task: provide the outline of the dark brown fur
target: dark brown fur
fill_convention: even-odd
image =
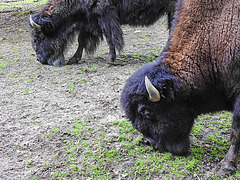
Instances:
[[[42,14],[47,17],[51,17],[53,12],[54,7],[59,5],[61,3],[65,1],[66,0],[49,0],[47,4],[45,6],[42,11]]]
[[[165,59],[167,66],[169,66],[173,74],[178,77],[180,81],[189,87],[190,86],[196,89],[202,89],[203,84],[199,84],[198,82],[206,83],[214,87],[219,80],[226,80],[223,86],[228,87],[229,78],[234,76],[233,72],[235,61],[234,63],[230,60],[235,56],[239,55],[239,22],[239,8],[240,4],[239,0],[221,1],[217,0],[213,1],[209,0],[187,0],[182,3],[181,8],[185,10],[178,17],[175,23],[175,26],[171,34],[168,49]],[[239,84],[240,78],[236,77],[235,81],[230,84]],[[234,92],[229,89],[229,96],[233,96]]]

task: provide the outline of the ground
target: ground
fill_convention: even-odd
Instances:
[[[42,65],[36,61],[35,53],[32,49],[28,32],[28,26],[26,22],[29,14],[39,11],[43,5],[35,3],[7,7],[0,9],[0,93],[0,179],[117,179],[218,179],[215,175],[215,168],[217,164],[225,155],[229,147],[229,138],[231,126],[232,112],[220,112],[199,116],[196,120],[191,135],[191,155],[187,157],[175,157],[168,153],[161,153],[146,144],[142,139],[142,135],[132,128],[131,124],[126,119],[120,103],[120,95],[127,78],[140,67],[156,58],[161,52],[168,38],[168,31],[165,16],[151,27],[135,27],[123,26],[125,45],[123,52],[118,55],[118,62],[123,66],[110,66],[106,63],[108,48],[106,42],[102,42],[95,53],[91,55],[85,55],[83,60],[79,64],[57,67]],[[71,57],[78,44],[74,44],[69,48],[66,58]],[[226,179],[240,178],[239,172],[237,170],[234,175],[226,177]],[[4,5],[11,1],[5,0]]]

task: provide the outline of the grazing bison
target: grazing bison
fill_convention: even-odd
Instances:
[[[240,13],[240,0],[178,0],[175,16],[167,44],[161,55],[157,60],[142,67],[128,79],[122,93],[122,104],[127,117],[135,128],[142,133],[146,140],[156,149],[170,152],[176,155],[185,155],[189,153],[190,141],[189,137],[193,124],[194,120],[199,114],[223,110],[233,110],[234,114],[233,118],[231,136],[231,145],[229,150],[225,157],[218,165],[219,174],[223,174],[231,172],[237,167],[238,161],[238,154],[240,142]]]
[[[29,17],[30,31],[32,42],[32,46],[36,52],[38,61],[44,64],[48,64],[56,66],[61,66],[65,64],[64,56],[63,53],[67,46],[74,39],[74,35],[78,35],[78,41],[79,45],[77,51],[69,61],[68,64],[77,63],[81,58],[83,50],[84,48],[87,53],[93,53],[100,41],[105,36],[110,49],[109,56],[109,62],[113,63],[116,57],[115,47],[118,51],[122,50],[124,42],[121,27],[122,24],[128,24],[134,26],[147,26],[152,24],[158,20],[164,13],[167,13],[169,26],[172,20],[175,9],[175,0],[49,0],[49,1],[41,12]]]

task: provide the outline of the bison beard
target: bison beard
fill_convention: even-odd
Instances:
[[[159,58],[155,61],[144,66],[132,75],[127,81],[122,93],[122,105],[125,112],[126,116],[135,128],[142,133],[146,140],[155,148],[163,151],[167,151],[179,155],[185,155],[189,153],[189,136],[195,118],[202,113],[213,112],[223,110],[233,110],[234,114],[232,123],[231,142],[230,148],[224,159],[217,165],[218,175],[223,175],[234,172],[238,164],[238,154],[240,142],[240,37],[239,24],[240,0],[224,0],[220,1],[200,0],[179,0],[177,6],[175,17],[167,45]]]
[[[74,36],[78,35],[78,41],[79,45],[77,51],[69,61],[68,64],[72,64],[76,63],[81,59],[84,48],[87,53],[93,53],[97,46],[105,35],[109,48],[109,53],[108,62],[113,63],[116,58],[116,50],[121,51],[124,45],[123,34],[121,28],[121,24],[128,24],[132,26],[148,26],[154,23],[166,12],[168,16],[168,23],[170,27],[175,9],[175,2],[178,0],[136,0],[132,1],[126,0],[91,0],[87,1],[83,0],[73,0],[69,1],[61,0],[49,0],[44,9],[40,12],[29,17],[31,40],[32,38],[32,45],[37,54],[38,60],[42,63],[58,66],[63,66],[65,62],[63,53],[69,44],[73,42]]]

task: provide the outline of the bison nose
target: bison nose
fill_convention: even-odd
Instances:
[[[43,64],[47,64],[47,62],[38,55],[37,56],[37,61],[38,61]]]
[[[37,61],[41,62],[41,59],[39,55],[37,55]]]

